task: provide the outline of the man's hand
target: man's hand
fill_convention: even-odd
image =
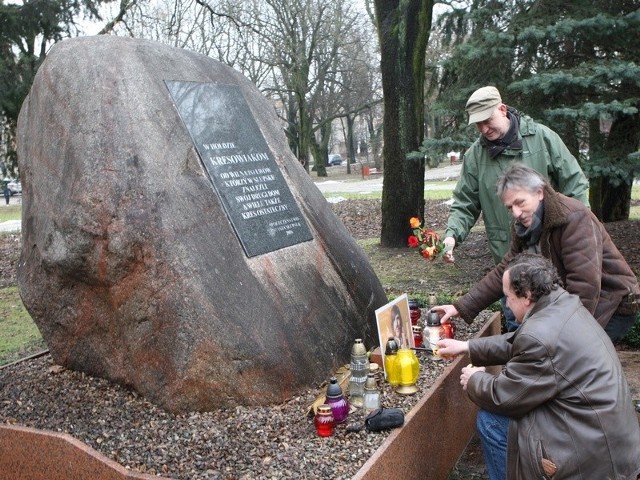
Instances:
[[[455,239],[450,236],[443,239],[443,243],[445,247],[445,252],[442,258],[447,263],[454,263],[455,259],[454,258],[453,251],[455,247],[456,243]]]
[[[460,383],[465,391],[467,390],[467,385],[469,380],[474,373],[479,372],[485,372],[485,367],[475,367],[470,364],[463,368],[460,378]]]
[[[438,348],[438,355],[445,357],[451,357],[468,352],[468,342],[445,338],[438,341],[436,345]]]
[[[435,306],[430,309],[439,314],[441,323],[450,323],[452,317],[456,317],[459,313],[455,306],[451,305],[443,305],[439,306]]]

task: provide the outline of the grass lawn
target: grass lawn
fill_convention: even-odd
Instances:
[[[455,188],[456,181],[438,181],[430,183],[438,185],[438,189],[428,189],[429,182],[426,182],[426,186],[424,194],[425,200],[446,200],[451,198],[451,191]],[[334,198],[343,198],[348,200],[353,199],[381,199],[383,192],[376,192],[359,193],[349,192],[333,192],[325,194],[325,198],[329,199]],[[632,205],[630,209],[629,220],[640,220],[640,206],[634,206]],[[632,186],[631,200],[640,200],[640,184],[636,183]],[[325,181],[325,178],[319,178],[315,177],[314,180],[319,181]]]
[[[7,287],[0,290],[0,365],[6,364],[18,359],[34,351],[46,348],[39,331],[24,306],[20,298],[17,287]]]
[[[7,221],[14,220],[21,220],[21,205],[18,204],[14,205],[11,204],[7,206],[3,205],[0,209],[0,223]]]
[[[0,288],[0,366],[9,363],[46,347],[40,333],[23,304],[16,286]],[[21,205],[11,203],[7,206],[3,203],[0,208],[0,223],[15,220],[21,220]]]

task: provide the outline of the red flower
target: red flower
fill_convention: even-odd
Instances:
[[[417,217],[412,217],[409,222],[413,234],[408,237],[408,246],[413,248],[418,247],[419,254],[426,259],[432,260],[443,255],[445,249],[444,245],[439,236],[433,229],[424,227]]]
[[[431,259],[435,258],[436,254],[436,247],[425,247],[421,252],[422,256],[427,259]]]

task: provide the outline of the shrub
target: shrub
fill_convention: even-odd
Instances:
[[[638,314],[636,318],[636,322],[632,328],[624,338],[622,342],[630,347],[635,348],[640,348],[640,314]]]

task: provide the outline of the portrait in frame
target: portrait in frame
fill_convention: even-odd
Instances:
[[[379,308],[375,311],[382,358],[384,363],[384,355],[387,342],[390,338],[394,338],[398,340],[399,344],[399,348],[415,348],[411,324],[408,296],[406,293]]]

